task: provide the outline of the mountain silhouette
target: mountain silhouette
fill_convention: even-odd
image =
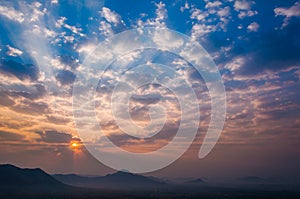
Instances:
[[[0,165],[0,185],[3,186],[16,186],[20,185],[25,186],[30,186],[34,185],[43,186],[43,185],[47,186],[51,185],[52,186],[63,186],[63,183],[62,183],[58,181],[48,174],[42,170],[38,168],[34,169],[24,169],[8,164],[4,164],[6,165]]]
[[[186,183],[200,184],[205,183],[205,181],[203,179],[199,178],[198,179],[192,180],[185,182]]]
[[[142,186],[143,187],[150,186],[154,186],[166,184],[164,182],[154,179],[153,178],[140,175],[134,174],[128,172],[118,171],[118,172],[104,176],[98,177],[85,177],[73,174],[65,175],[59,174],[53,175],[54,178],[66,184],[78,186],[91,187],[108,187],[121,188]]]
[[[266,182],[266,179],[260,177],[254,176],[245,176],[247,177],[243,177],[239,179],[240,181],[247,182],[255,183]]]

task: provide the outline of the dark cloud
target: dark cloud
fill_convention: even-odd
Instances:
[[[119,128],[115,121],[113,119],[112,121],[102,122],[100,122],[101,129],[106,130],[115,130],[119,129]],[[100,127],[96,126],[92,129],[94,130],[98,130],[99,128]]]
[[[162,98],[162,96],[158,93],[154,93],[152,94],[138,95],[134,95],[130,98],[135,102],[137,102],[141,104],[145,104],[147,105],[151,104],[155,104],[159,102]]]
[[[260,114],[264,116],[268,119],[266,120],[279,121],[282,119],[290,119],[289,121],[295,120],[295,118],[299,118],[300,117],[299,106],[298,109],[288,109],[284,110],[278,109],[266,111],[264,111]]]
[[[61,62],[66,65],[70,67],[70,68],[74,70],[75,69],[79,66],[78,60],[72,56],[62,55],[59,57]]]
[[[23,100],[22,102],[15,105],[11,107],[11,109],[17,112],[27,114],[38,115],[45,114],[49,112],[49,107],[47,103],[41,102],[34,102],[30,100]]]
[[[40,131],[36,132],[36,134],[40,135],[40,139],[38,139],[36,140],[40,142],[55,143],[70,143],[70,142],[72,139],[72,135],[65,133],[60,132],[52,130],[47,131],[42,132]]]
[[[178,130],[180,124],[179,120],[178,122],[173,122],[165,123],[164,127],[162,128],[160,132],[153,136],[148,138],[139,138],[123,133],[119,133],[109,134],[108,137],[113,143],[120,147],[126,147],[130,146],[129,152],[130,151],[135,151],[135,149],[140,150],[138,149],[143,149],[144,153],[146,151],[150,152],[158,149],[164,146],[170,142],[176,134]]]
[[[59,124],[65,124],[71,121],[67,118],[54,116],[52,115],[47,115],[47,120],[52,123]]]
[[[151,107],[147,106],[134,106],[134,107],[130,109],[130,114],[133,120],[146,121],[150,121],[149,112],[149,108]]]
[[[187,67],[187,71],[189,75],[189,77],[193,80],[195,80],[199,82],[204,83],[204,81],[200,73],[193,67],[189,67],[188,69]]]
[[[47,92],[45,86],[41,84],[34,84],[30,89],[30,91],[13,91],[13,90],[8,92],[10,96],[14,97],[18,97],[21,96],[25,98],[30,99],[32,100],[41,98],[47,94]]]
[[[25,137],[26,136],[22,135],[15,133],[8,132],[4,131],[0,131],[0,141],[19,141],[24,139]]]
[[[68,70],[60,70],[56,75],[56,80],[60,82],[61,85],[68,85],[73,84],[73,81],[74,83],[76,77],[74,73]]]
[[[245,82],[247,81],[234,80],[230,80],[225,82],[224,83],[226,91],[239,90],[243,90],[247,89],[254,84],[254,81],[250,82],[250,81]],[[258,84],[259,83],[255,82],[256,84],[255,83],[256,87]]]
[[[23,64],[10,60],[1,60],[0,63],[0,71],[5,74],[10,76],[14,76],[21,80],[25,80],[28,79],[32,81],[34,81],[38,79],[39,75],[39,68],[31,64]]]
[[[11,99],[10,98],[6,93],[4,93],[0,92],[0,105],[4,106],[8,106],[8,107],[13,105],[16,103]]]

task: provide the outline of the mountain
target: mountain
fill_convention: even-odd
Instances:
[[[185,182],[186,183],[200,184],[206,183],[205,182],[203,179],[199,178],[198,179],[192,180]]]
[[[153,178],[140,175],[134,174],[128,172],[118,171],[118,172],[104,176],[98,177],[86,177],[80,176],[73,174],[65,175],[59,174],[53,175],[54,178],[64,183],[71,185],[87,187],[99,187],[118,188],[137,187],[141,187],[156,186],[165,184],[164,182],[154,179]]]
[[[239,179],[240,181],[252,183],[259,183],[266,182],[267,180],[263,178],[255,176],[245,176],[247,177],[243,177]]]
[[[1,187],[6,186],[20,186],[18,185],[27,186],[31,186],[35,185],[42,186],[50,186],[48,185],[55,186],[63,186],[63,184],[55,179],[53,177],[46,173],[42,170],[38,168],[34,169],[24,169],[8,164],[4,164],[6,165],[0,165],[0,183]]]

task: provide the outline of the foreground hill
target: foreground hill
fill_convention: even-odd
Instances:
[[[2,187],[5,186],[34,186],[64,186],[64,184],[55,179],[51,176],[42,170],[38,168],[34,169],[24,169],[8,164],[4,164],[6,165],[0,165],[0,184]]]

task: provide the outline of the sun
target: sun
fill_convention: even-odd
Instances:
[[[70,143],[70,148],[75,151],[79,151],[81,147],[81,146],[80,142],[76,140],[72,140]]]

